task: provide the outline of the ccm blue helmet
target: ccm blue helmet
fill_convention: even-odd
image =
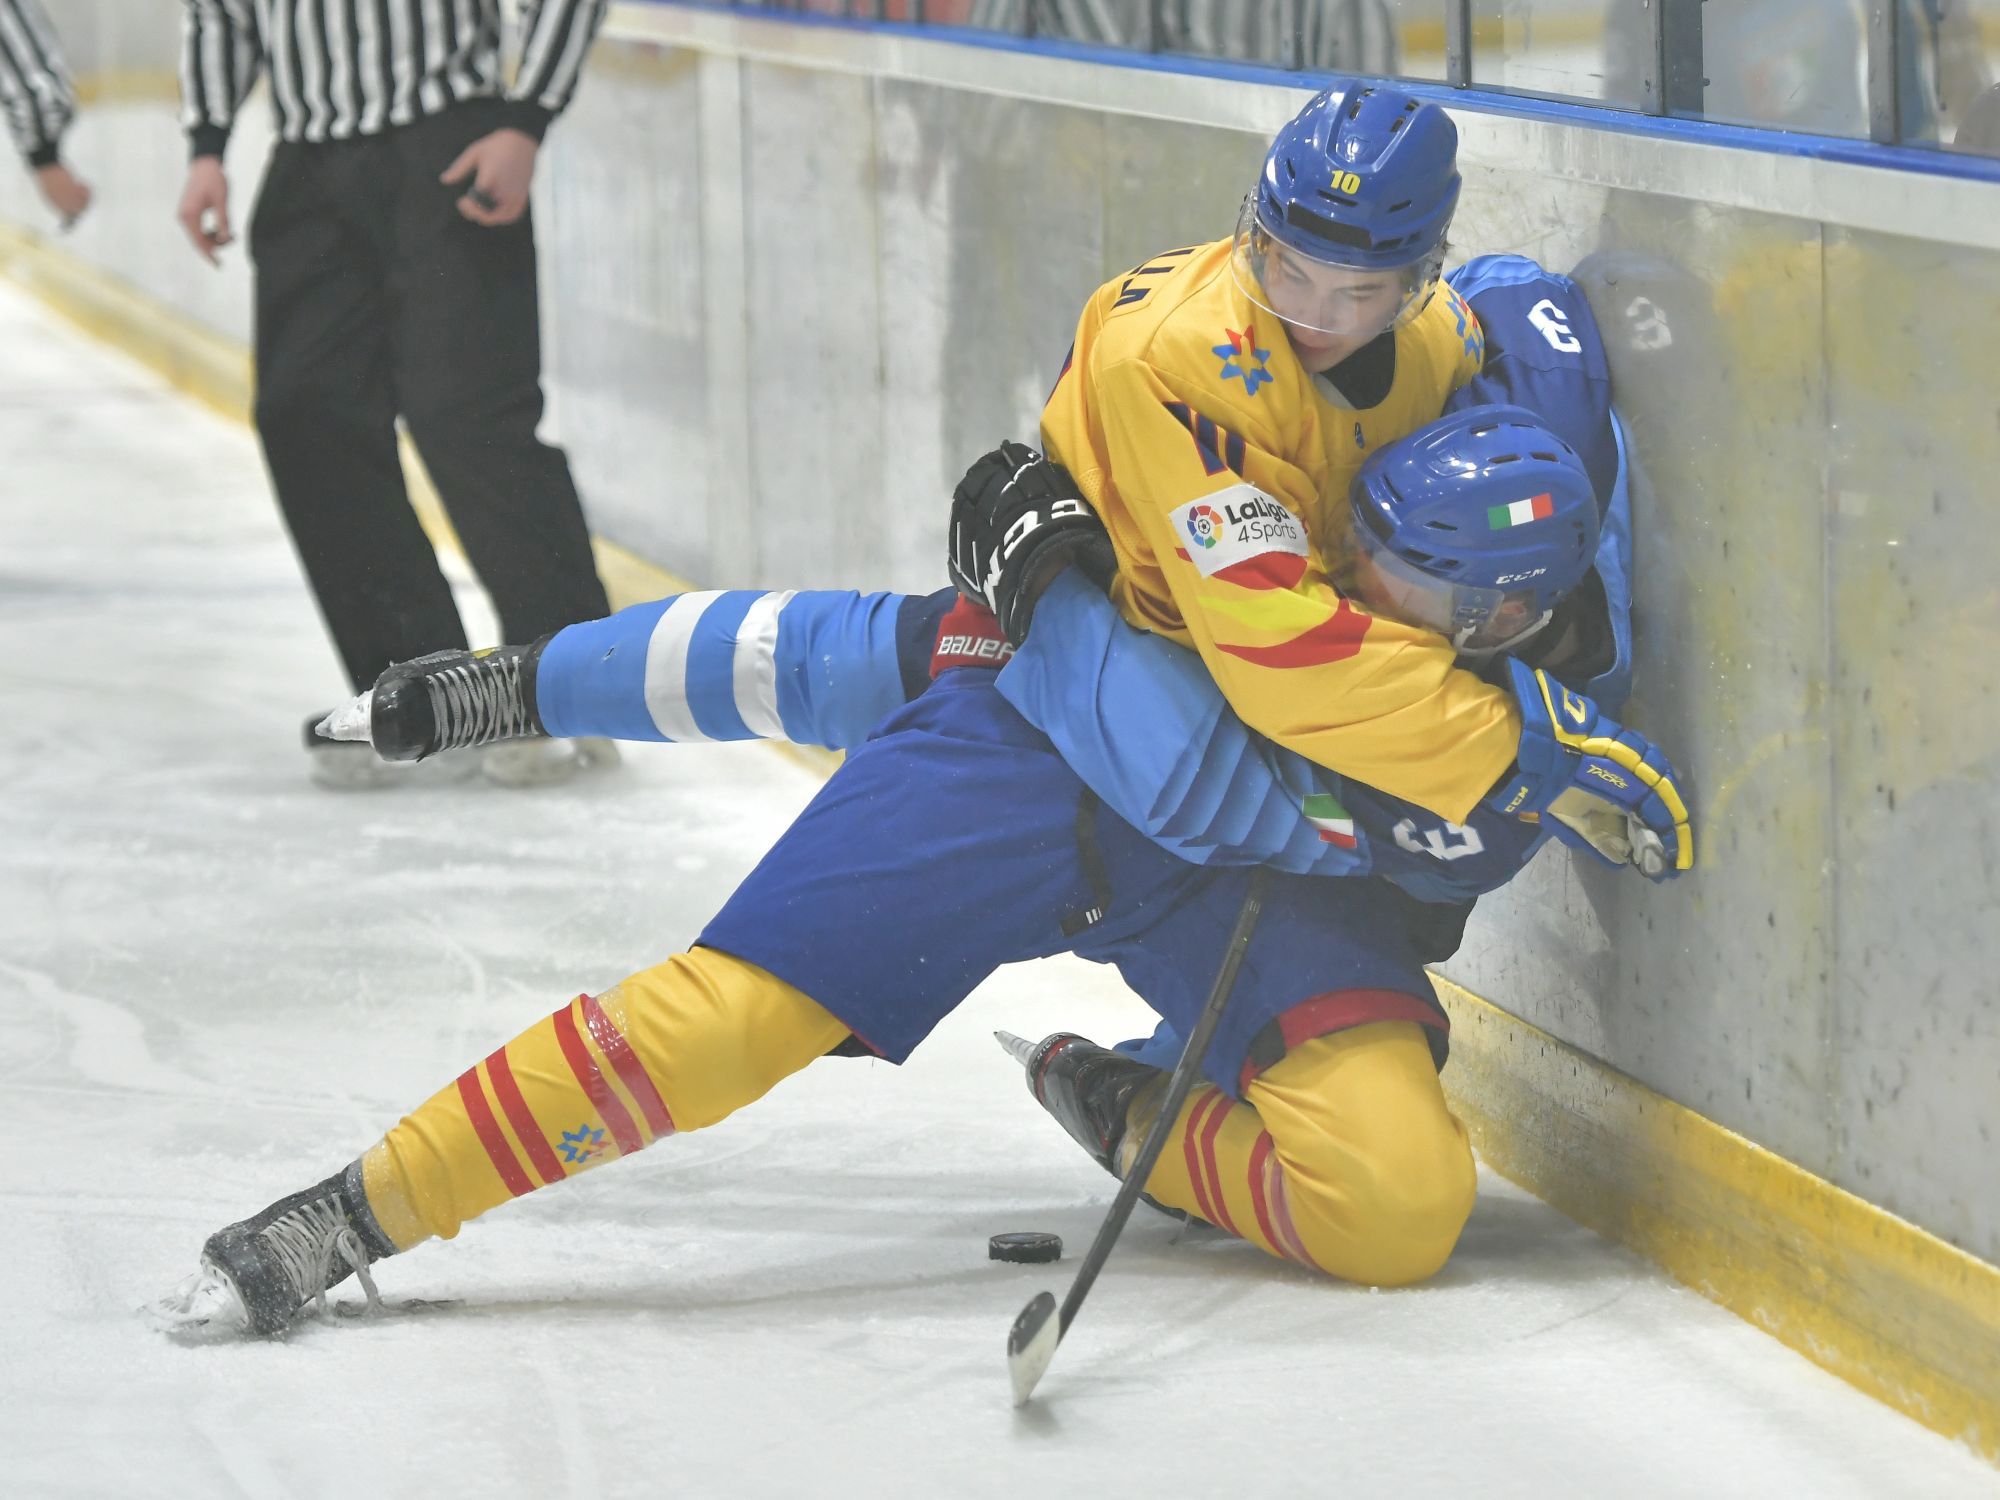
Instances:
[[[1368,457],[1351,486],[1354,550],[1343,584],[1375,612],[1439,632],[1464,653],[1481,654],[1516,646],[1547,623],[1555,604],[1581,583],[1594,562],[1599,534],[1599,510],[1589,473],[1578,453],[1530,412],[1517,406],[1485,405],[1451,413]]]
[[[1231,258],[1235,280],[1252,301],[1289,325],[1335,335],[1374,334],[1419,313],[1435,288],[1461,183],[1455,164],[1456,128],[1443,108],[1389,87],[1342,79],[1310,101],[1273,140],[1255,189],[1244,201]]]

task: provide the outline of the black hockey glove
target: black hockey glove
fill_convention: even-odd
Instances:
[[[1108,534],[1065,468],[1025,445],[1009,441],[975,461],[954,490],[949,532],[948,570],[959,592],[992,610],[1008,640],[1018,645],[1024,640],[1039,595],[1062,568],[1075,563],[1102,589],[1117,570]]]

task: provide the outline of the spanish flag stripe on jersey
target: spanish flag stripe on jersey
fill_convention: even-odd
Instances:
[[[630,1044],[604,1011],[595,997],[585,993],[579,999],[590,1034],[644,1114],[654,1139],[674,1134],[676,1128],[667,1106]]]
[[[458,1093],[474,1132],[509,1193],[516,1198],[532,1191],[535,1185],[524,1172],[488,1104],[475,1067],[458,1076],[457,1085]]]
[[[506,1048],[502,1046],[486,1058],[486,1071],[502,1110],[532,1164],[546,1185],[566,1178],[567,1173],[552,1149],[521,1092],[513,1075]]]
[[[599,1115],[611,1132],[622,1155],[630,1155],[641,1149],[643,1145],[636,1123],[603,1076],[577,1028],[572,1005],[555,1013],[552,1020],[560,1047],[573,1073]]]
[[[1355,610],[1343,599],[1329,618],[1286,641],[1270,645],[1241,645],[1217,640],[1218,650],[1256,665],[1279,669],[1289,669],[1328,664],[1352,658],[1359,652],[1373,618]]]

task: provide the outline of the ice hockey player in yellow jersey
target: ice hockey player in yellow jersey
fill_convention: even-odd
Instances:
[[[1455,128],[1446,113],[1399,92],[1356,85],[1315,98],[1276,138],[1232,239],[1160,255],[1100,289],[1083,310],[1071,356],[1041,418],[1044,449],[1070,471],[1111,533],[1119,564],[1114,598],[1129,621],[1197,648],[1231,704],[1251,727],[1315,761],[1461,822],[1513,761],[1521,725],[1511,695],[1455,668],[1453,644],[1434,633],[1369,615],[1341,598],[1329,577],[1343,553],[1349,483],[1368,455],[1438,416],[1444,399],[1480,370],[1482,335],[1466,303],[1439,279],[1447,230],[1459,195]]]

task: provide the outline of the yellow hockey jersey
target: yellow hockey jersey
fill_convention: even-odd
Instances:
[[[1108,528],[1121,567],[1112,595],[1128,622],[1196,648],[1230,704],[1251,728],[1318,763],[1461,822],[1514,761],[1521,723],[1511,696],[1456,667],[1452,648],[1436,634],[1374,616],[1339,595],[1328,577],[1349,529],[1348,485],[1368,454],[1439,416],[1446,397],[1478,372],[1483,349],[1476,318],[1453,290],[1442,284],[1426,308],[1397,331],[1393,383],[1378,405],[1356,411],[1300,364],[1281,325],[1246,297],[1229,271],[1229,240],[1163,254],[1099,289],[1082,310],[1073,350],[1041,417],[1044,449],[1067,467]]]

